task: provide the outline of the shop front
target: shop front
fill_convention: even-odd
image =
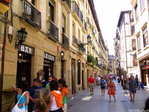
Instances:
[[[43,68],[45,75],[44,73],[44,78],[47,82],[48,80],[49,75],[50,76],[54,76],[53,69],[54,71],[54,68],[55,56],[52,55],[45,52],[44,53],[44,64]]]
[[[34,54],[34,48],[26,45],[20,45],[18,49],[18,53],[17,66],[17,72],[16,83],[17,87],[19,84],[20,86],[23,81],[28,81],[26,82],[30,85],[28,86],[31,86],[31,77],[32,79],[31,74],[31,69],[32,61],[32,57]]]
[[[144,86],[149,86],[149,59],[146,59],[140,62],[141,76],[141,81],[143,82]]]

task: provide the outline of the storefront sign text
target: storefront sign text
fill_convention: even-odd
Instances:
[[[20,45],[19,47],[19,51],[29,54],[33,55],[34,53],[34,48],[24,45]]]
[[[46,59],[51,61],[55,61],[55,57],[49,54],[45,53],[44,54],[44,59]]]

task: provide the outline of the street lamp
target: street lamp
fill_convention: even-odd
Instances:
[[[62,50],[60,53],[61,58],[64,58],[64,52]]]
[[[28,33],[25,31],[25,28],[21,28],[21,29],[17,31],[17,42],[15,44],[16,48],[18,48],[18,46],[22,44],[24,42],[25,42],[26,37]]]

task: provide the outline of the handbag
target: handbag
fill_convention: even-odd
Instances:
[[[24,92],[19,100],[16,104],[11,111],[12,112],[25,112],[26,110],[25,111],[25,107],[24,105],[22,109],[21,110],[18,106],[18,105],[20,101],[25,94],[27,92]]]

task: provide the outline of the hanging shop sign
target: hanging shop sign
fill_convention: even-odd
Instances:
[[[34,48],[31,47],[26,45],[19,45],[19,49],[17,49],[21,52],[26,53],[32,55],[34,55]]]
[[[47,53],[44,53],[44,59],[50,60],[51,61],[55,61],[55,57]]]

